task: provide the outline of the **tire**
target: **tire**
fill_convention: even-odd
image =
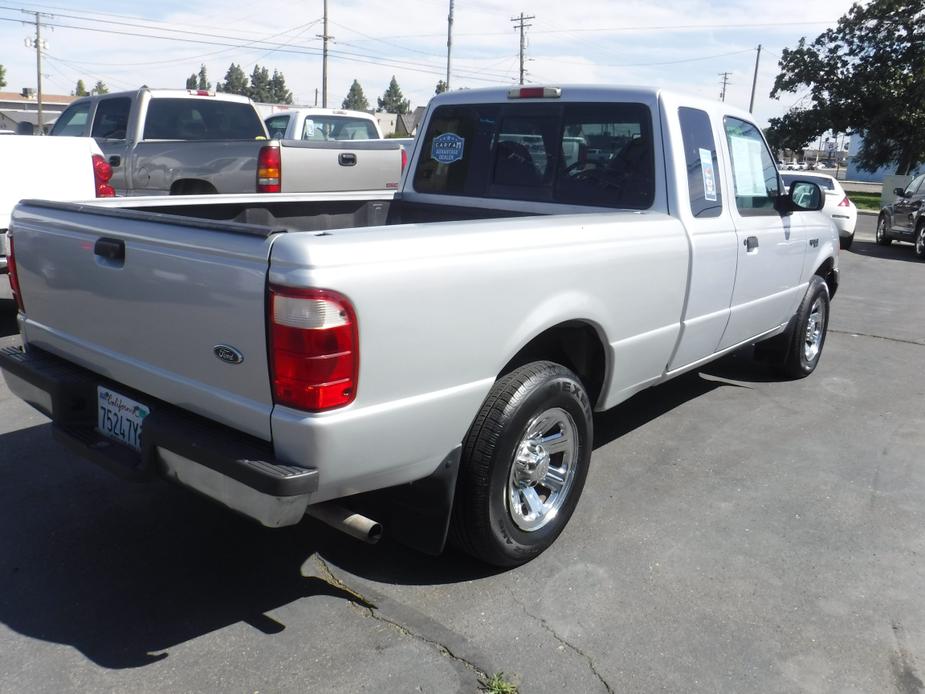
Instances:
[[[852,245],[854,238],[854,233],[850,236],[846,237],[840,237],[839,241],[840,243],[840,248],[843,250],[849,250]]]
[[[828,286],[820,276],[815,275],[810,282],[807,292],[795,315],[788,344],[780,360],[775,365],[776,370],[784,376],[794,379],[808,377],[815,369],[821,356],[827,333],[830,303]]]
[[[925,260],[925,223],[920,223],[917,228],[914,241],[915,249],[915,253],[918,258]]]
[[[593,428],[591,405],[585,389],[576,375],[557,363],[540,361],[527,364],[504,376],[495,383],[465,438],[451,526],[451,539],[463,551],[487,563],[501,567],[513,567],[533,559],[551,545],[565,527],[576,506],[586,479],[591,455]]]
[[[886,216],[881,216],[878,220],[878,222],[875,233],[875,237],[877,245],[884,246],[889,246],[892,244],[892,240],[889,236],[889,232],[887,228]]]

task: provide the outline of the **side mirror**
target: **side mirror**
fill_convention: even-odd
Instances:
[[[896,187],[898,188],[894,188],[893,193],[898,197],[905,197],[905,190],[904,188]]]
[[[825,199],[820,187],[816,184],[808,181],[794,181],[790,187],[789,195],[793,211],[819,211],[824,207]]]

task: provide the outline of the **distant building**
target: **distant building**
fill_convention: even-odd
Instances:
[[[863,137],[859,134],[852,135],[851,144],[848,154],[848,166],[846,176],[846,180],[866,182],[882,183],[888,177],[896,174],[897,165],[894,163],[880,168],[873,172],[864,171],[859,168],[856,162],[856,158],[863,143]],[[914,176],[919,174],[925,164],[920,164],[911,171]]]
[[[396,131],[396,123],[398,118],[397,114],[380,111],[371,112],[377,121],[380,129],[385,137],[394,134]]]
[[[394,132],[398,137],[412,137],[416,135],[417,128],[420,124],[426,110],[424,106],[418,106],[411,114],[403,114],[398,116]]]
[[[13,92],[0,92],[0,128],[20,132],[37,126],[38,120],[38,102],[34,90],[24,88],[21,93]],[[78,97],[71,96],[43,94],[42,104],[43,112],[43,122],[46,133],[69,104]]]

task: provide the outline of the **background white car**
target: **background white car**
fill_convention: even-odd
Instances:
[[[838,181],[830,175],[819,173],[800,172],[802,173],[780,173],[785,185],[789,189],[793,182],[799,180],[817,183],[825,194],[826,200],[822,212],[826,214],[832,219],[839,231],[841,249],[849,249],[853,241],[857,219],[857,209],[855,205],[848,197],[846,193]]]

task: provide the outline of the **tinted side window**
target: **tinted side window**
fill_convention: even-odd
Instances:
[[[117,97],[119,98],[103,99],[98,102],[92,129],[91,136],[95,138],[114,139],[125,139],[128,126],[128,122],[131,105],[131,99],[127,97]]]
[[[919,176],[914,179],[906,188],[906,196],[910,197],[918,192],[922,192],[920,189],[925,176]]]
[[[149,101],[143,139],[194,140],[240,139],[253,139],[266,137],[263,125],[253,107],[248,103],[186,98],[156,98]]]
[[[82,102],[68,107],[56,122],[50,135],[71,136],[84,136],[86,129],[90,106],[90,102]]]
[[[730,152],[736,203],[736,207],[742,216],[777,215],[775,204],[780,192],[780,184],[776,167],[759,131],[751,124],[736,118],[726,117],[725,122],[725,129]]]
[[[715,141],[708,113],[701,110],[681,106],[679,113],[686,162],[691,211],[694,217],[706,218],[719,216],[722,212],[722,199],[717,172],[719,169]]]
[[[291,115],[280,115],[268,118],[265,120],[265,124],[269,133],[270,138],[275,139],[280,139],[284,137]]]

